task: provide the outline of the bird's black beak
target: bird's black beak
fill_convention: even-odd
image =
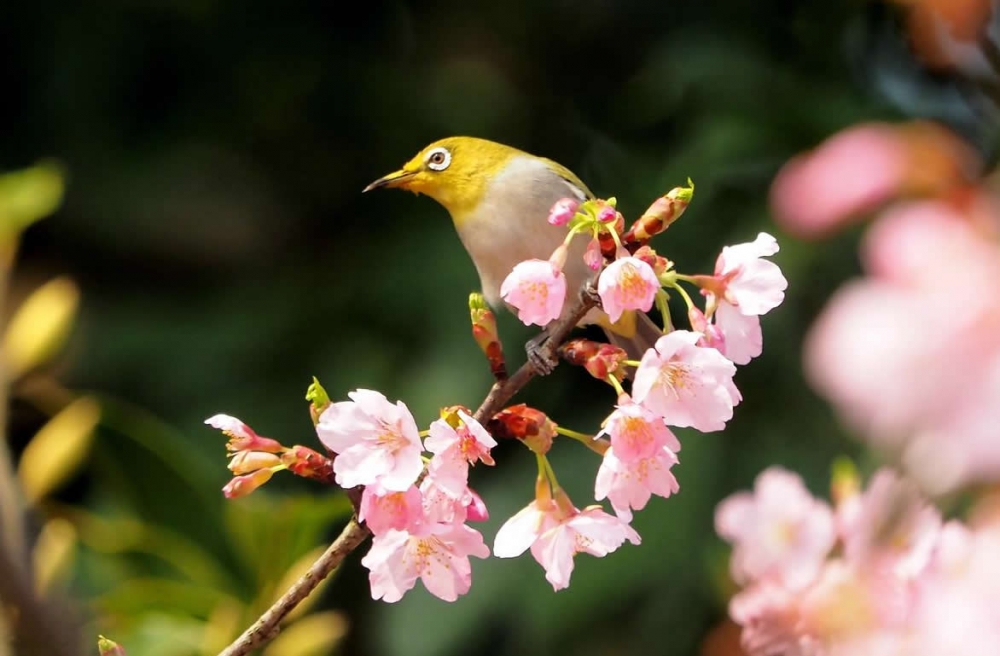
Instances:
[[[386,187],[390,188],[394,187],[405,186],[407,180],[413,176],[415,172],[402,169],[401,170],[391,173],[376,180],[363,189],[363,193],[376,189]]]

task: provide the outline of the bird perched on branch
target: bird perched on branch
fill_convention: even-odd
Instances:
[[[428,145],[400,169],[373,182],[364,191],[383,187],[402,188],[434,198],[449,212],[459,236],[479,274],[482,293],[489,304],[495,307],[502,305],[500,286],[516,264],[527,259],[547,259],[566,237],[566,229],[548,224],[547,217],[552,205],[564,197],[581,201],[593,198],[593,194],[576,175],[560,164],[496,142],[470,137],[449,137]],[[631,358],[638,359],[663,333],[644,313],[627,312],[614,324],[600,309],[592,309],[578,325],[595,324],[602,326],[612,343],[626,349]],[[579,237],[571,248],[564,270],[568,290],[580,290],[594,273],[583,260],[586,237]],[[570,304],[565,304],[564,313],[570,310]]]

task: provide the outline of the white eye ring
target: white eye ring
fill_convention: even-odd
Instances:
[[[431,170],[440,171],[445,170],[451,164],[451,154],[449,150],[443,147],[438,147],[429,152],[426,158],[427,165]]]

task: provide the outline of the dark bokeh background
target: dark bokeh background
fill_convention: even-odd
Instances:
[[[791,283],[785,304],[764,319],[765,353],[737,375],[745,400],[725,432],[708,435],[683,430],[679,496],[654,500],[635,522],[645,541],[602,560],[578,558],[571,589],[554,595],[532,559],[475,562],[472,593],[451,606],[417,589],[394,606],[371,602],[359,556],[352,557],[311,612],[334,609],[316,624],[344,621],[340,653],[382,655],[696,653],[704,637],[725,615],[724,559],[711,529],[714,504],[774,462],[798,469],[822,493],[833,456],[857,451],[800,376],[801,338],[829,292],[856,268],[852,235],[816,245],[784,237],[767,216],[768,181],[787,158],[853,121],[912,113],[943,117],[981,144],[987,141],[966,97],[947,78],[926,76],[913,64],[886,8],[867,2],[604,0],[541,2],[290,2],[202,0],[82,3],[14,0],[0,6],[0,170],[21,168],[41,157],[57,158],[70,176],[62,209],[25,233],[10,295],[16,298],[52,274],[68,274],[81,286],[82,306],[72,337],[57,363],[42,373],[72,390],[99,393],[104,418],[89,458],[44,512],[72,518],[80,536],[65,583],[91,613],[91,629],[113,635],[137,655],[214,653],[267,602],[290,565],[338,532],[347,508],[338,494],[283,475],[250,498],[225,503],[218,491],[227,478],[221,436],[201,423],[215,412],[229,412],[287,443],[315,443],[302,393],[315,374],[335,398],[365,386],[405,400],[425,426],[442,404],[478,405],[491,380],[468,331],[466,296],[477,280],[444,210],[428,199],[397,192],[359,193],[367,182],[396,168],[429,141],[457,133],[495,139],[562,162],[633,218],[656,196],[692,176],[698,188],[689,212],[657,244],[685,272],[710,271],[720,247],[772,231],[783,245],[776,259]],[[565,367],[523,395],[569,427],[592,432],[614,399],[608,389]],[[532,495],[533,461],[522,447],[501,446],[496,470],[475,470],[474,479],[494,514],[485,537]],[[581,506],[591,497],[597,458],[570,442],[553,452],[557,472]],[[17,452],[45,419],[45,393],[14,386],[12,444]],[[506,315],[501,328],[514,361],[530,332]],[[284,654],[309,654],[303,638],[286,642]],[[330,653],[335,636],[313,653]]]

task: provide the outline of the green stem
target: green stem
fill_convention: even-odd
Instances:
[[[595,438],[593,436],[569,429],[564,428],[560,426],[556,428],[558,434],[580,441],[589,441]]]
[[[673,285],[673,289],[677,290],[684,300],[689,310],[695,306],[689,294],[678,284]]]
[[[625,393],[620,381],[613,376],[607,376],[606,380],[616,391],[619,396]]]
[[[561,489],[554,471],[546,456],[538,454],[538,458],[540,470],[548,480],[554,493]]]
[[[666,292],[661,288],[657,293],[655,299],[656,305],[661,315],[664,333],[673,332],[673,327],[668,302],[669,298]]]

